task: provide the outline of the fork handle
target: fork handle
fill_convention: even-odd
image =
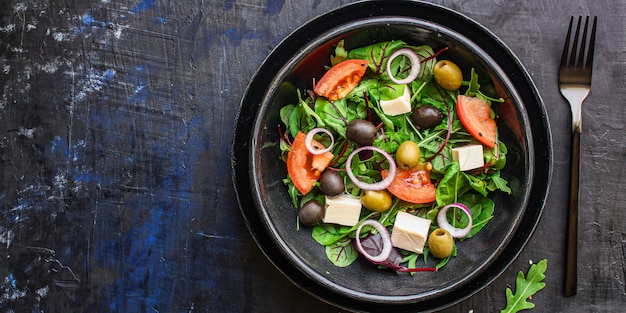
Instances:
[[[566,264],[565,283],[564,295],[568,297],[576,295],[577,289],[577,250],[579,198],[579,175],[581,166],[580,163],[580,149],[581,127],[577,125],[579,127],[574,127],[572,133],[571,171],[568,215],[567,228]]]

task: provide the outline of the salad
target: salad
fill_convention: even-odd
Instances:
[[[494,202],[488,197],[491,192],[512,193],[506,180],[499,173],[506,163],[507,147],[499,140],[495,114],[491,105],[504,100],[482,92],[474,68],[466,79],[453,60],[437,59],[447,48],[435,51],[428,45],[413,46],[396,39],[347,51],[342,41],[337,44],[325,74],[315,82],[313,90],[298,91],[298,102],[284,106],[280,112],[281,124],[279,128],[281,156],[289,174],[283,179],[294,207],[298,211],[297,227],[311,227],[312,236],[325,250],[328,260],[338,267],[350,266],[360,254],[379,267],[404,272],[437,271],[458,253],[457,244],[472,237],[484,227],[494,215]],[[429,258],[436,258],[435,266],[426,267]]]

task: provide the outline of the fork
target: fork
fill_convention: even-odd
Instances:
[[[572,33],[574,25],[574,17],[571,16],[567,36],[564,46],[560,64],[558,81],[561,94],[566,98],[570,105],[572,117],[572,135],[571,168],[567,238],[564,295],[569,297],[575,295],[577,291],[577,248],[578,226],[579,190],[580,154],[580,139],[582,131],[582,120],[581,111],[582,103],[590,92],[597,17],[593,17],[593,23],[588,39],[589,16],[585,17],[584,27],[581,34],[581,23],[583,19],[580,15],[574,33]]]

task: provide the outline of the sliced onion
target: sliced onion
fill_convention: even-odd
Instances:
[[[362,222],[359,226],[356,231],[356,242],[357,250],[367,258],[371,262],[375,263],[379,263],[383,262],[387,260],[391,254],[393,248],[390,235],[387,229],[381,223],[376,220],[369,219]],[[360,236],[361,229],[366,225],[369,225],[374,227],[381,237],[383,247],[381,252],[378,256],[373,256],[366,252],[361,243]]]
[[[409,48],[403,48],[394,52],[389,58],[387,62],[386,69],[388,77],[396,84],[407,84],[411,82],[417,78],[420,72],[421,64],[417,54]],[[397,57],[402,55],[402,56],[406,56],[409,60],[411,64],[411,70],[409,74],[406,78],[402,79],[398,79],[394,77],[391,71],[391,65],[393,60]]]
[[[310,131],[307,134],[305,141],[305,145],[307,149],[311,154],[318,155],[328,152],[332,149],[332,147],[334,144],[334,138],[331,132],[326,129],[322,128],[315,128]],[[314,135],[315,135],[322,132],[326,134],[330,137],[331,141],[330,145],[324,149],[316,149],[311,145],[313,140]]]
[[[383,190],[387,188],[393,181],[395,177],[396,171],[396,165],[391,155],[379,148],[372,146],[363,146],[354,150],[348,157],[346,161],[346,171],[349,177],[355,185],[359,188],[363,190]],[[367,183],[359,180],[354,174],[352,170],[352,158],[358,153],[364,150],[370,150],[375,151],[381,154],[388,160],[389,164],[389,170],[388,174],[386,178],[378,182],[374,183]]]
[[[467,236],[471,230],[473,224],[472,221],[472,217],[470,209],[465,205],[461,203],[453,203],[443,207],[439,212],[437,216],[437,222],[439,227],[445,229],[450,233],[453,238],[462,238]],[[464,228],[455,228],[448,222],[446,214],[449,208],[458,208],[465,213],[468,217],[469,221],[468,225]]]

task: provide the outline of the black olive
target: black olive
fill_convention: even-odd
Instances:
[[[320,178],[320,186],[323,193],[328,196],[336,196],[343,193],[345,189],[345,184],[343,178],[336,171],[326,169],[322,174]]]
[[[412,121],[417,127],[425,129],[432,128],[440,124],[443,118],[443,114],[436,107],[432,105],[422,105],[414,110],[411,116]]]
[[[360,119],[355,119],[350,122],[347,127],[346,132],[346,137],[350,140],[356,143],[361,146],[371,145],[373,142],[377,132],[376,126],[370,122],[366,120]]]
[[[298,216],[301,223],[306,226],[312,226],[320,222],[324,216],[325,212],[325,208],[316,200],[308,200],[302,207],[299,212]]]

